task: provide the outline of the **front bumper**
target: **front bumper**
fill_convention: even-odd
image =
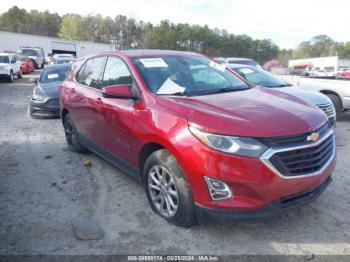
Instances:
[[[328,177],[325,181],[311,191],[304,192],[288,196],[275,200],[270,203],[262,208],[252,211],[242,211],[222,210],[214,209],[196,205],[196,212],[197,218],[199,222],[204,223],[213,220],[219,221],[223,221],[245,219],[256,219],[269,217],[296,208],[301,207],[314,201],[324,192],[331,182],[332,178]]]
[[[10,71],[0,70],[0,77],[3,78],[1,77],[8,78],[10,77]]]
[[[34,100],[33,97],[30,101],[30,112],[31,116],[38,118],[55,118],[60,117],[60,111],[59,100],[57,103],[57,99],[49,99],[42,101]]]
[[[279,175],[272,169],[261,159],[246,157],[219,152],[211,149],[196,140],[190,132],[188,135],[182,133],[181,136],[185,139],[179,144],[184,145],[176,150],[182,154],[176,155],[183,170],[186,175],[191,188],[193,198],[196,205],[199,209],[210,210],[215,210],[220,214],[233,212],[235,213],[239,212],[248,213],[262,210],[275,201],[291,196],[305,192],[310,192],[320,185],[330,177],[335,167],[337,155],[333,154],[329,161],[321,169],[314,172],[310,175],[297,176],[292,178]],[[224,200],[216,201],[212,200],[205,182],[204,176],[225,182],[230,187],[233,196]]]

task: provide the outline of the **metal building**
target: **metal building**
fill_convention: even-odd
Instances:
[[[69,40],[57,38],[41,36],[24,34],[14,33],[10,32],[0,31],[0,52],[6,50],[17,51],[21,46],[36,47],[42,47],[46,55],[50,53],[54,54],[57,53],[69,53],[73,54],[77,57],[81,57],[87,55],[98,52],[102,52],[111,50],[111,45],[90,42]]]
[[[330,57],[308,58],[304,59],[290,60],[289,63],[289,69],[292,70],[303,70],[307,69],[311,70],[312,69],[317,71],[322,70],[329,72],[335,72],[339,71],[344,68],[350,68],[350,59],[342,59],[337,56],[332,56]]]

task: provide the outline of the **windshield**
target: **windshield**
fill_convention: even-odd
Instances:
[[[60,68],[53,68],[45,69],[42,73],[39,80],[40,83],[46,83],[59,82],[63,82],[68,74],[70,69],[70,67],[64,67]]]
[[[248,85],[228,71],[225,66],[216,63],[202,56],[178,55],[171,56],[161,56],[149,58],[138,58],[134,60],[134,62],[144,79],[150,90],[154,93],[160,95],[183,95],[194,96],[243,90],[249,88]]]
[[[9,57],[7,56],[0,56],[0,63],[5,63],[9,64],[10,62]]]
[[[35,50],[31,49],[21,49],[19,52],[28,56],[37,56],[38,54]]]
[[[268,72],[264,70],[258,68],[252,67],[233,67],[232,69],[244,78],[251,83],[256,85],[260,85],[268,87],[280,87],[291,86],[287,82],[274,76]]]
[[[73,63],[74,61],[74,59],[58,59],[54,61],[54,64],[62,64]]]

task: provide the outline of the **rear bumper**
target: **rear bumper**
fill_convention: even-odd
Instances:
[[[290,195],[273,201],[267,205],[259,209],[254,210],[242,211],[243,210],[238,211],[230,209],[219,209],[204,207],[197,204],[196,207],[196,213],[198,221],[202,223],[205,223],[213,220],[221,222],[225,221],[245,219],[255,219],[264,218],[275,215],[293,209],[303,206],[312,202],[318,198],[326,189],[332,181],[332,177],[328,177],[328,178],[315,188],[313,190],[296,194]]]
[[[50,105],[50,100],[42,101],[38,101],[31,99],[30,104],[30,113],[32,117],[39,118],[56,118],[60,117],[60,106],[54,105]]]

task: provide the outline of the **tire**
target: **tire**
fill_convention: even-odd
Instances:
[[[14,77],[13,72],[11,69],[10,74],[8,78],[8,81],[12,83],[13,81],[14,83]]]
[[[163,149],[162,149],[152,153],[146,160],[143,170],[143,179],[147,197],[153,211],[157,214],[162,217],[168,222],[175,225],[183,227],[188,227],[196,223],[194,204],[190,187],[184,174],[175,157],[168,151]]]
[[[341,120],[343,115],[342,106],[342,102],[339,96],[334,94],[327,94],[328,97],[332,102],[336,111],[336,113],[337,119]]]
[[[40,68],[43,69],[44,67],[44,63],[42,63]]]
[[[17,76],[19,80],[20,79],[24,76],[23,75],[21,71],[20,70]]]
[[[73,121],[70,116],[69,113],[67,113],[64,118],[63,124],[64,128],[65,135],[67,144],[70,151],[78,153],[82,153],[86,152],[86,148],[80,143],[78,136],[78,134]]]

